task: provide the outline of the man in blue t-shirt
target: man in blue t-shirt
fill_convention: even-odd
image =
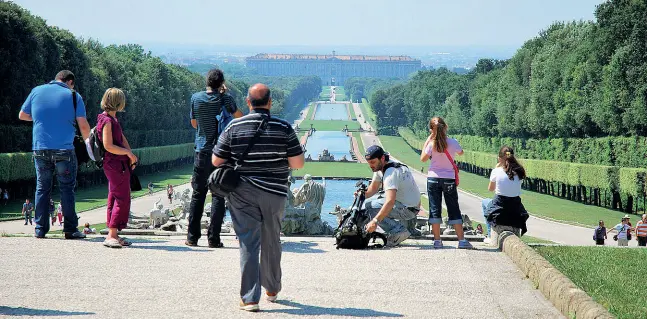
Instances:
[[[36,206],[35,213],[35,236],[43,239],[49,230],[49,218],[48,209],[53,177],[56,174],[61,195],[61,200],[65,222],[63,231],[66,239],[74,239],[85,238],[84,234],[78,231],[78,222],[75,210],[75,195],[74,191],[78,166],[73,144],[75,133],[75,125],[77,123],[84,139],[89,137],[90,127],[87,121],[85,107],[82,97],[73,90],[75,83],[75,76],[71,71],[63,70],[56,75],[55,80],[48,83],[34,88],[25,101],[19,114],[20,120],[33,122],[33,151],[37,180],[35,202]],[[75,113],[73,99],[76,94],[77,107]]]
[[[188,221],[189,222],[187,235],[186,246],[196,246],[201,234],[201,220],[204,209],[204,204],[208,190],[207,181],[214,168],[211,161],[211,153],[218,139],[218,123],[217,116],[221,113],[223,106],[235,118],[242,117],[242,112],[238,109],[234,99],[226,90],[224,75],[220,69],[213,69],[208,72],[206,80],[207,87],[205,91],[194,93],[191,99],[190,111],[191,125],[196,129],[194,171],[191,182],[193,190]],[[212,194],[212,202],[210,216],[210,222],[207,234],[208,246],[214,248],[219,248],[223,246],[220,237],[221,226],[225,215],[225,199]]]

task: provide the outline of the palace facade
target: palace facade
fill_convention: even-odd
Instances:
[[[259,54],[246,58],[247,67],[255,69],[260,75],[277,76],[304,76],[315,75],[321,77],[323,85],[343,85],[345,80],[352,77],[387,78],[404,78],[421,69],[421,61],[407,56],[378,56],[356,55],[336,55],[334,50],[332,55],[292,54]]]

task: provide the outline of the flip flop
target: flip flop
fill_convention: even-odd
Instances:
[[[128,239],[120,237],[119,239],[118,237],[118,241],[120,245],[125,247],[130,246],[132,245],[132,241],[131,243]]]
[[[108,239],[106,239],[103,243],[104,246],[110,248],[122,248],[122,246],[119,241],[119,240],[112,238]]]

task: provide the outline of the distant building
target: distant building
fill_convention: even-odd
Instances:
[[[378,56],[356,55],[336,55],[334,50],[332,55],[292,54],[259,54],[246,58],[247,67],[254,69],[261,75],[276,76],[300,76],[315,75],[320,77],[324,85],[343,85],[345,80],[351,77],[396,78],[405,78],[409,75],[421,69],[421,61],[407,56]]]

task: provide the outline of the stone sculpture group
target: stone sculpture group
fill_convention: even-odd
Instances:
[[[286,235],[331,235],[333,232],[333,228],[325,222],[321,221],[321,211],[325,195],[325,178],[322,184],[314,181],[308,173],[304,177],[304,183],[299,189],[295,189],[288,193],[288,199],[284,216],[282,223],[282,232]],[[295,180],[291,178],[290,186]]]
[[[148,215],[136,215],[131,211],[127,229],[146,229],[176,232],[187,232],[188,228],[188,219],[192,193],[191,189],[186,189],[181,192],[175,191],[172,196],[175,203],[171,206],[165,207],[161,199],[155,202],[152,209],[148,213]],[[208,228],[211,203],[208,203],[205,207],[203,217],[201,223],[201,228],[204,229]],[[231,231],[230,226],[226,224],[220,231],[227,233]]]

